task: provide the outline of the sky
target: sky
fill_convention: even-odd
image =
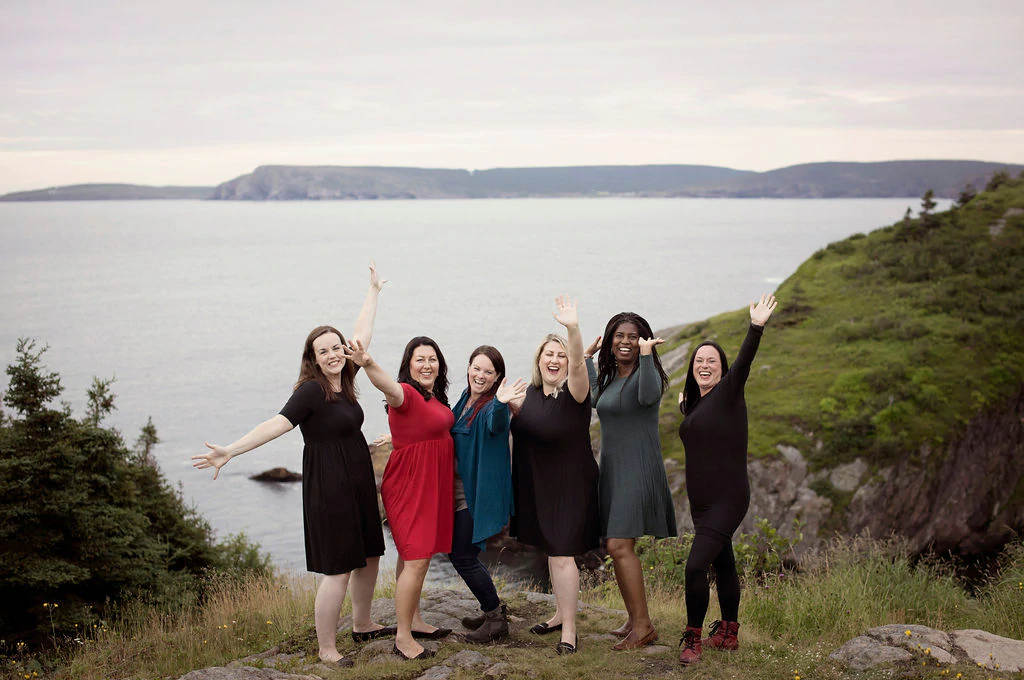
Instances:
[[[625,164],[705,164],[760,171],[806,162],[943,158],[1024,163],[1024,4],[1020,0],[841,2],[641,0],[608,3],[601,0],[433,1],[146,1],[8,0],[0,14],[0,193],[77,183],[116,182],[162,185],[216,185],[265,164],[405,166],[478,169],[501,167]]]

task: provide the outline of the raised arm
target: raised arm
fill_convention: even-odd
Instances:
[[[359,340],[364,348],[368,348],[371,341],[379,294],[387,280],[381,280],[375,267],[375,263],[371,261],[369,268],[370,272],[370,281],[365,300],[359,315],[356,320],[352,334],[352,340]]]
[[[218,446],[205,441],[205,445],[212,451],[205,454],[192,456],[193,466],[198,469],[215,468],[214,479],[218,478],[220,469],[232,458],[257,448],[293,429],[293,424],[280,413],[258,425],[245,435],[227,446]]]
[[[351,361],[364,370],[367,377],[374,386],[383,394],[388,405],[395,408],[401,407],[404,402],[404,392],[402,386],[388,375],[372,358],[359,340],[355,339],[344,350],[347,360]]]
[[[553,313],[555,320],[565,327],[567,332],[568,373],[567,386],[570,393],[579,404],[590,398],[590,383],[583,357],[584,352],[582,338],[579,327],[576,303],[565,294],[555,299],[558,311]]]
[[[655,365],[653,353],[655,346],[664,343],[663,339],[659,337],[648,339],[639,338],[639,355],[638,380],[638,401],[643,406],[651,406],[659,403],[665,387]]]
[[[773,295],[762,295],[760,301],[750,303],[750,313],[751,323],[736,359],[723,381],[727,379],[737,387],[745,384],[762,335],[764,327],[778,303]]]

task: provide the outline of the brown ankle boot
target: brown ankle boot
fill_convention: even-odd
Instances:
[[[710,627],[710,635],[701,641],[703,645],[713,649],[728,650],[734,650],[738,649],[738,630],[741,625],[737,622],[715,620]]]
[[[687,626],[680,641],[680,646],[682,650],[679,656],[679,662],[686,666],[697,663],[701,660],[702,654],[701,638],[702,632],[702,628],[692,627]]]
[[[466,635],[466,641],[472,643],[486,643],[504,638],[509,635],[509,629],[507,613],[505,604],[502,603],[494,609],[484,613],[484,621],[476,630]]]

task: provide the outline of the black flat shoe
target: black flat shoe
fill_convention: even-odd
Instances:
[[[432,632],[414,631],[416,630],[411,631],[413,637],[420,639],[439,640],[446,637],[452,633],[452,629],[444,628],[438,628]]]
[[[549,626],[546,621],[536,624],[529,629],[531,633],[538,635],[543,635],[562,630],[562,624],[557,624],[553,626]]]
[[[426,659],[434,657],[436,653],[430,649],[424,648],[423,651],[414,657],[408,657],[395,645],[392,650],[394,654],[399,656],[406,660],[417,660]]]
[[[355,664],[351,658],[343,656],[337,660],[330,660],[320,659],[320,663],[321,663],[329,667],[344,668],[352,668]]]
[[[561,641],[555,646],[555,650],[558,655],[568,655],[577,653],[578,639],[578,634],[575,639],[576,644],[572,644],[562,641]]]
[[[363,632],[352,631],[351,636],[354,642],[358,643],[367,642],[378,638],[395,636],[397,631],[395,627],[384,627],[378,630]]]

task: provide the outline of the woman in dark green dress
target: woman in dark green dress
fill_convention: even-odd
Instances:
[[[587,362],[593,399],[601,424],[600,485],[602,534],[607,540],[607,550],[613,561],[615,574],[629,617],[628,621],[613,633],[624,639],[612,647],[617,651],[639,648],[653,643],[659,637],[649,617],[641,565],[635,551],[636,538],[647,535],[662,538],[676,535],[675,512],[661,454],[658,420],[659,405],[668,381],[655,348],[665,341],[655,336],[646,319],[634,313],[624,312],[614,316],[607,324],[595,372],[592,359]]]

